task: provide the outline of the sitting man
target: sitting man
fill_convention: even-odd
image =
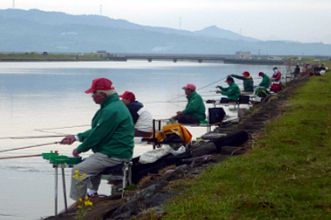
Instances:
[[[152,116],[150,112],[145,108],[143,104],[137,101],[136,100],[134,93],[133,93],[129,91],[125,91],[120,97],[122,98],[122,102],[126,105],[130,112],[132,116],[134,124],[135,124],[135,136],[138,137],[144,137],[151,136],[153,128],[152,129],[153,121]]]
[[[227,82],[229,86],[228,88],[224,88],[221,86],[217,86],[215,87],[221,89],[215,92],[218,93],[220,93],[227,96],[227,98],[222,98],[220,102],[221,103],[230,103],[237,102],[241,93],[241,92],[238,86],[234,83],[234,79],[231,77],[227,77],[226,81],[224,82]]]
[[[186,86],[181,89],[185,90],[186,97],[188,100],[186,107],[183,111],[178,111],[176,116],[172,116],[171,120],[178,120],[179,123],[183,123],[190,124],[200,123],[201,120],[205,120],[206,116],[205,111],[205,106],[203,101],[201,97],[195,90],[196,90],[196,86],[192,84],[187,84]]]
[[[248,93],[253,93],[254,89],[254,85],[253,78],[251,77],[249,72],[247,71],[246,71],[241,74],[244,76],[237,75],[231,74],[233,75],[228,75],[228,77],[231,77],[236,78],[242,80],[243,80],[244,91],[243,89],[241,92]]]
[[[91,88],[85,91],[86,94],[92,93],[92,97],[95,103],[100,105],[100,109],[96,113],[92,120],[92,125],[90,129],[82,133],[78,133],[75,137],[71,135],[64,138],[60,143],[69,145],[77,141],[83,142],[77,148],[73,150],[73,156],[76,157],[82,152],[86,152],[92,149],[93,153],[89,157],[73,167],[72,172],[71,188],[70,197],[76,201],[86,196],[96,195],[101,181],[101,174],[106,168],[115,166],[131,159],[133,154],[134,142],[134,126],[132,118],[128,109],[120,99],[111,81],[104,78],[98,78],[93,80]],[[79,178],[74,178],[77,174],[79,174]],[[89,188],[89,192],[87,195],[87,188]]]
[[[259,72],[259,77],[262,77],[262,80],[260,84],[259,83],[259,87],[265,87],[263,88],[268,89],[270,86],[270,79],[268,75],[262,72]]]
[[[258,89],[257,87],[256,92],[255,94],[260,97],[265,97],[270,93],[266,90],[270,87],[270,79],[267,74],[263,73],[264,72],[259,72],[259,77],[263,77],[261,83],[260,82]]]

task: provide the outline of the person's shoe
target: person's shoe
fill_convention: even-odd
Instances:
[[[86,195],[89,197],[94,197],[98,196],[98,193],[97,192],[90,195],[90,194]]]

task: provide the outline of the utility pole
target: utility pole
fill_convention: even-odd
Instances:
[[[101,17],[102,15],[102,5],[100,5],[100,13],[99,11]]]
[[[12,7],[14,10],[15,6],[15,0],[13,0],[13,4]]]

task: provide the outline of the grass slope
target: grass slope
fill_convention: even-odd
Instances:
[[[264,137],[254,145],[253,149],[246,155],[233,157],[214,166],[194,181],[185,185],[188,189],[181,195],[172,200],[165,208],[167,214],[161,219],[331,219],[331,149],[330,129],[331,123],[331,73],[326,76],[313,77],[290,98],[289,106],[284,114],[273,122],[267,125]]]

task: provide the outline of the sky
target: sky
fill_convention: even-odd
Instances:
[[[164,27],[192,31],[202,30],[207,27],[215,25],[220,28],[250,37],[256,38],[262,40],[284,40],[304,42],[319,42],[331,44],[331,18],[330,14],[331,10],[331,0],[216,0],[0,0],[0,9],[4,9],[13,8],[26,10],[33,9],[38,9],[44,11],[53,11],[76,15],[89,14],[106,16],[115,19],[123,19],[139,25]]]

